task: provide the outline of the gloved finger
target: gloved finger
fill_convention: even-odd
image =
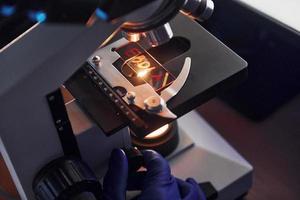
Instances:
[[[126,191],[128,174],[128,163],[127,158],[123,150],[119,149],[115,149],[111,154],[108,171],[107,172],[104,178],[103,185],[103,189],[104,199],[115,200],[125,200],[126,195]]]
[[[187,183],[191,184],[192,187],[198,195],[198,196],[202,198],[199,199],[203,200],[206,200],[206,197],[203,191],[200,187],[198,183],[192,178],[188,178],[186,181]]]
[[[183,200],[192,200],[196,199],[201,200],[206,200],[205,194],[203,192],[200,188],[198,184],[194,179],[190,178],[189,178],[185,181],[183,181],[179,179],[176,179],[180,193],[181,196]]]
[[[144,161],[145,167],[147,170],[146,176],[144,182],[147,181],[147,184],[151,184],[151,181],[154,185],[156,181],[157,182],[161,184],[166,183],[166,182],[171,180],[172,176],[171,175],[171,171],[168,162],[158,153],[152,150],[143,150],[142,153],[144,157]]]
[[[127,190],[132,191],[137,190],[141,190],[142,188],[143,182],[146,176],[146,172],[144,171],[140,171],[142,172],[137,172],[133,174],[129,174],[128,179],[127,186]]]
[[[180,194],[181,197],[185,197],[189,196],[190,192],[191,194],[191,189],[189,184],[186,182],[180,179],[176,178],[176,180]]]

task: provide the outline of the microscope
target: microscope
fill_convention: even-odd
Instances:
[[[252,183],[252,166],[235,151],[202,117],[193,110],[219,93],[238,85],[247,75],[247,63],[203,28],[198,22],[206,20],[212,15],[214,6],[212,0],[95,0],[17,1],[5,1],[6,8],[10,8],[11,14],[18,12],[36,23],[29,29],[0,50],[0,149],[21,199],[58,200],[81,199],[92,200],[101,199],[101,179],[105,173],[110,153],[114,148],[123,148],[129,159],[130,169],[135,170],[142,166],[142,160],[138,149],[155,149],[168,159],[174,175],[180,178],[193,177],[198,181],[209,199],[235,199],[247,193]],[[128,199],[133,198],[134,194],[128,194]]]

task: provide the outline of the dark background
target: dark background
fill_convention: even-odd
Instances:
[[[213,16],[208,22],[203,24],[212,33],[246,60],[249,65],[249,78],[237,88],[220,95],[219,99],[215,99],[205,104],[198,109],[201,115],[254,166],[254,184],[245,200],[252,200],[295,200],[300,199],[300,106],[300,40],[299,33],[274,20],[260,14],[256,11],[243,6],[232,0],[215,0],[215,12]]]
[[[212,100],[199,108],[198,110],[203,117],[247,160],[254,166],[254,181],[253,186],[245,200],[298,200],[300,193],[300,158],[299,154],[300,150],[300,127],[299,123],[300,115],[300,95],[282,107],[262,122],[255,122],[247,118],[230,107],[223,102],[217,99]]]

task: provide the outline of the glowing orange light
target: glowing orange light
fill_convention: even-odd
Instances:
[[[138,67],[138,68],[142,69],[146,69],[150,67],[151,67],[151,63],[149,61],[144,55],[139,55],[141,56],[137,56],[130,60],[129,63],[130,64],[131,64]]]
[[[142,78],[149,74],[149,72],[150,72],[156,68],[154,67],[146,69],[142,70],[139,70],[137,73],[137,77]]]
[[[170,125],[168,124],[166,125],[165,125],[158,129],[154,131],[145,137],[145,139],[153,139],[158,138],[165,134],[167,130],[168,131],[170,127]]]
[[[144,69],[147,68],[151,67],[151,66],[150,62],[147,61],[137,64],[138,68]]]
[[[148,74],[149,70],[142,70],[137,73],[137,77],[141,78],[146,76]]]

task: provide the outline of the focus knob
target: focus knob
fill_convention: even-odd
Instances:
[[[84,194],[88,194],[96,200],[101,198],[102,188],[100,183],[93,172],[84,162],[77,158],[68,158],[64,157],[53,161],[43,168],[38,174],[34,180],[33,185],[33,190],[38,200],[69,200],[79,198],[77,197]]]

